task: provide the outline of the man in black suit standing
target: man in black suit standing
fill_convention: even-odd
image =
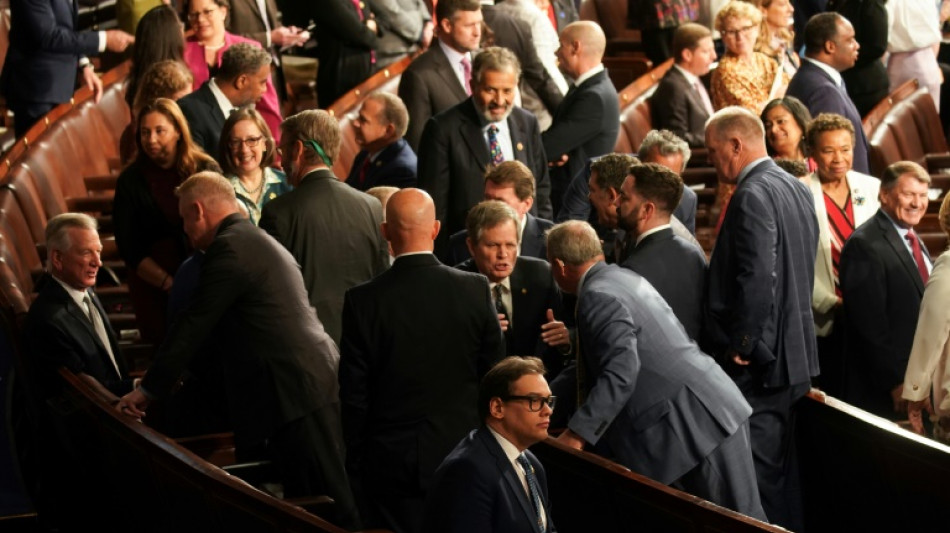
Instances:
[[[673,208],[679,201],[683,188],[682,181],[677,174],[665,167],[654,163],[632,166],[621,188],[617,205],[618,225],[635,238],[635,246],[621,265],[638,273],[653,285],[671,308],[691,339],[698,341],[702,330],[703,307],[706,267],[705,255],[697,246],[674,234],[670,226]]]
[[[432,490],[427,501],[422,532],[427,533],[519,533],[556,532],[551,514],[545,472],[540,462],[527,448],[547,438],[547,430],[556,399],[544,378],[545,369],[542,361],[532,357],[508,357],[492,368],[480,383],[478,406],[483,425],[463,439],[437,470]]]
[[[430,119],[426,126],[419,154],[418,186],[431,194],[435,202],[437,217],[443,224],[444,235],[437,240],[436,253],[441,258],[448,258],[450,235],[464,228],[467,211],[483,198],[484,183],[482,178],[490,166],[517,159],[527,166],[536,180],[536,193],[531,212],[545,218],[551,218],[550,181],[537,120],[529,113],[513,105],[520,67],[517,59],[510,50],[499,47],[490,47],[481,51],[473,61],[472,97]]]
[[[507,161],[490,169],[485,176],[484,199],[502,201],[515,210],[519,217],[519,230],[520,236],[519,257],[532,257],[547,260],[545,231],[554,225],[546,219],[536,217],[529,212],[534,202],[535,180],[529,169],[519,161]],[[467,244],[468,230],[461,230],[450,237],[451,256],[449,264],[455,265],[471,257]]]
[[[873,217],[856,229],[843,248],[840,261],[840,278],[846,323],[847,351],[845,359],[846,387],[844,397],[847,401],[880,416],[892,419],[902,419],[906,414],[906,406],[902,398],[903,380],[915,334],[920,304],[929,274],[933,267],[928,250],[914,229],[927,210],[930,175],[916,163],[904,161],[890,165],[881,177],[881,207]]]
[[[563,195],[571,180],[584,166],[589,158],[600,156],[613,151],[619,130],[619,102],[617,92],[601,63],[606,45],[606,38],[601,28],[595,23],[588,21],[580,21],[568,25],[560,34],[560,46],[557,53],[560,69],[574,82],[555,114],[551,127],[543,133],[542,138],[545,152],[550,163],[554,167],[551,177],[551,197],[555,214],[559,210]]]
[[[341,135],[338,123],[329,113],[321,110],[307,110],[286,119],[281,126],[283,135],[279,146],[285,171],[294,190],[268,202],[262,212],[259,226],[273,236],[291,252],[301,268],[311,303],[332,339],[339,345],[344,292],[350,288],[375,277],[389,267],[388,249],[379,229],[383,218],[381,205],[378,200],[339,181],[330,170],[340,151]]]
[[[416,183],[417,159],[416,155],[403,137],[406,133],[409,119],[407,109],[398,96],[380,91],[368,95],[361,106],[357,118],[352,122],[355,140],[361,149],[354,159],[346,184],[364,192],[375,186],[414,187]]]
[[[276,466],[287,498],[325,493],[334,499],[344,528],[359,528],[359,522],[344,467],[336,374],[339,356],[335,345],[325,331],[309,303],[300,270],[293,258],[279,243],[259,230],[243,216],[232,186],[224,177],[212,172],[203,172],[190,177],[176,190],[185,231],[196,249],[205,250],[199,284],[190,305],[179,314],[140,386],[122,398],[116,408],[124,414],[141,417],[151,401],[171,396],[189,361],[204,354],[199,350],[210,331],[228,331],[217,339],[230,356],[223,359],[226,391],[238,454],[263,447]]]
[[[348,471],[355,484],[366,528],[386,528],[398,532],[419,531],[424,500],[436,468],[462,438],[479,424],[476,406],[478,381],[505,353],[502,334],[485,277],[441,265],[432,253],[434,240],[440,228],[431,197],[419,189],[402,189],[389,198],[383,230],[396,258],[391,268],[375,279],[346,291],[339,377]]]
[[[223,53],[221,66],[216,74],[195,91],[177,101],[188,123],[193,140],[215,159],[220,157],[220,136],[226,119],[233,109],[252,104],[260,100],[266,89],[266,84],[270,74],[271,56],[263,49],[248,43],[239,43],[230,47]]]
[[[648,100],[654,128],[659,129],[666,129],[683,139],[692,147],[702,147],[704,143],[705,122],[714,111],[707,91],[700,78],[708,73],[711,65],[717,58],[710,30],[702,25],[694,23],[687,23],[678,27],[673,37],[673,55],[675,62],[661,80],[655,92]]]
[[[470,83],[472,59],[472,52],[479,47],[483,20],[479,0],[441,0],[436,4],[437,38],[427,51],[414,60],[400,77],[398,95],[406,104],[410,119],[406,138],[412,148],[418,153],[423,130],[429,118],[459,103],[472,94]]]
[[[563,366],[565,356],[570,353],[571,341],[566,324],[556,318],[565,316],[559,293],[553,282],[550,267],[546,260],[518,256],[518,214],[509,206],[499,201],[489,200],[476,205],[469,213],[467,222],[468,230],[467,244],[472,257],[457,266],[461,270],[483,274],[488,278],[493,300],[506,339],[506,354],[511,355],[535,355],[542,358],[553,375],[557,375]]]
[[[856,64],[860,47],[855,38],[855,31],[850,22],[837,13],[830,12],[816,15],[809,20],[804,29],[805,55],[800,68],[791,80],[785,96],[794,96],[803,102],[813,117],[821,113],[838,113],[852,121],[856,137],[853,152],[853,170],[869,175],[869,145],[862,126],[862,118],[846,90],[840,72],[849,69]]]
[[[818,229],[812,195],[805,185],[778,167],[767,155],[763,124],[753,113],[739,107],[728,107],[714,114],[707,125],[705,146],[722,182],[737,184],[713,251],[707,282],[706,350],[729,372],[752,407],[751,440],[762,503],[769,520],[793,530],[801,530],[801,510],[793,458],[793,406],[810,388],[810,378],[818,374],[817,348],[811,307]]]

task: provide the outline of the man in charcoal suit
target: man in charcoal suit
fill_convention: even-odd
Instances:
[[[436,468],[466,434],[478,426],[477,389],[479,379],[505,354],[501,331],[485,277],[441,265],[432,253],[434,240],[440,228],[431,197],[419,189],[401,189],[389,198],[383,230],[396,258],[391,268],[372,280],[347,291],[344,306],[339,379],[347,454],[347,469],[356,487],[362,515],[367,528],[386,528],[398,532],[419,531],[423,505]]]

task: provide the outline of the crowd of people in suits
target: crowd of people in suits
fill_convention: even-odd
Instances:
[[[326,105],[373,71],[407,53],[424,50],[402,75],[397,94],[368,94],[351,122],[359,151],[346,177],[333,174],[344,132],[328,111],[309,110],[281,117],[280,51],[308,37],[296,26],[281,26],[271,0],[192,0],[183,7],[192,32],[185,38],[175,9],[163,4],[144,14],[133,32],[74,32],[71,6],[52,0],[53,10],[38,16],[61,27],[61,35],[28,68],[54,70],[77,61],[84,81],[100,91],[86,56],[135,44],[131,125],[123,139],[125,166],[117,182],[113,220],[142,339],[155,345],[155,356],[143,378],[132,380],[95,290],[103,249],[94,218],[70,212],[50,220],[47,230],[48,275],[27,318],[26,341],[40,368],[40,394],[57,395],[57,367],[92,377],[118,397],[117,411],[141,419],[155,402],[174,405],[157,424],[170,435],[232,429],[239,458],[273,461],[284,497],[330,494],[341,526],[416,531],[556,531],[543,466],[528,449],[557,427],[562,444],[610,457],[638,473],[750,516],[800,531],[803,523],[794,449],[795,407],[813,384],[886,419],[909,417],[915,430],[924,431],[923,411],[936,412],[935,434],[950,435],[947,350],[944,256],[935,261],[914,229],[928,210],[930,175],[914,162],[899,162],[872,178],[860,110],[878,93],[844,84],[853,69],[881,70],[860,60],[871,20],[850,21],[838,12],[817,13],[802,27],[803,57],[796,55],[788,0],[728,1],[711,21],[726,48],[708,86],[704,81],[717,57],[714,32],[695,21],[699,2],[677,2],[683,8],[646,29],[652,54],[675,58],[649,102],[655,127],[634,154],[615,153],[620,102],[603,63],[608,42],[601,26],[578,18],[571,2],[440,0],[432,13],[418,0],[332,1],[326,10],[286,6],[283,20],[305,27],[313,19],[320,42],[319,103]],[[700,149],[719,177],[718,236],[709,259],[697,240],[697,194],[680,176]],[[20,131],[68,96],[63,74],[53,93],[2,78]],[[905,26],[895,46],[892,84],[928,63],[917,48],[915,10],[892,9]],[[950,228],[950,200],[937,215],[945,232]],[[23,59],[12,46],[7,69]]]

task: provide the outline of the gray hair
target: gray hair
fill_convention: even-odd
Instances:
[[[331,167],[339,155],[342,140],[342,136],[338,122],[334,117],[324,110],[305,110],[287,118],[281,124],[283,138],[299,140],[304,144],[304,159],[310,163],[326,163],[327,167]],[[324,160],[310,142],[315,142],[327,157],[329,161]]]
[[[70,249],[72,245],[69,235],[69,230],[74,228],[94,231],[98,231],[98,225],[96,220],[87,214],[67,212],[56,216],[48,220],[45,232],[45,236],[47,252],[47,269],[51,269],[51,251],[55,250],[57,251],[64,252]]]
[[[222,56],[220,69],[215,77],[225,81],[232,81],[243,75],[250,75],[256,73],[263,67],[271,63],[272,59],[269,53],[256,44],[246,43],[238,43],[229,47]]]
[[[376,91],[367,96],[365,100],[375,100],[382,104],[383,108],[380,114],[383,123],[392,124],[398,137],[403,137],[406,133],[408,127],[409,117],[407,108],[403,101],[395,94],[382,91]]]
[[[603,254],[603,250],[596,232],[587,221],[570,220],[553,226],[547,233],[547,253],[549,258],[558,259],[571,266],[581,265]]]
[[[519,218],[516,212],[507,204],[503,202],[495,200],[488,200],[479,203],[470,210],[466,218],[466,229],[468,233],[468,237],[475,243],[479,242],[484,231],[495,227],[508,221],[512,221],[516,230],[516,240],[520,243],[521,237],[519,229]]]
[[[685,168],[691,156],[691,152],[688,143],[670,131],[665,129],[649,131],[639,147],[638,156],[641,161],[644,161],[651,150],[656,149],[661,156],[670,156],[676,154],[681,154],[683,158],[683,168]]]
[[[473,62],[471,80],[475,83],[481,84],[484,72],[488,70],[497,71],[510,71],[514,73],[517,79],[520,79],[521,73],[521,65],[516,55],[508,48],[493,46],[484,49],[475,56]]]
[[[719,140],[728,135],[734,135],[746,142],[753,141],[765,143],[765,130],[762,121],[750,111],[738,106],[728,106],[714,113],[706,122],[706,130]]]

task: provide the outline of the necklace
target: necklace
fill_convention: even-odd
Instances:
[[[262,191],[266,181],[264,174],[262,172],[261,176],[260,181],[257,187],[253,190],[246,187],[242,180],[242,185],[249,194],[255,198],[259,197]]]

